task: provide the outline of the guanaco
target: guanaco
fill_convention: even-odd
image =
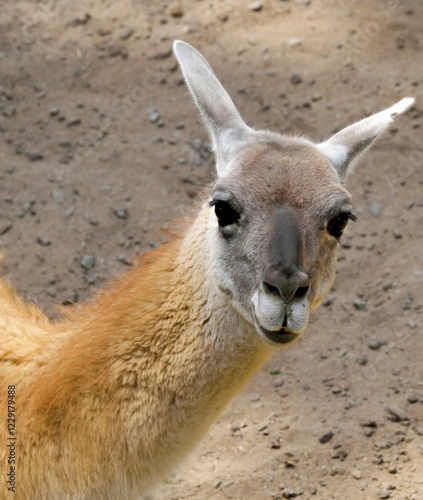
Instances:
[[[276,348],[297,342],[307,327],[310,312],[319,305],[333,282],[339,240],[349,220],[355,220],[350,196],[343,183],[349,168],[398,114],[405,112],[415,101],[408,97],[387,109],[347,127],[318,145],[305,138],[284,136],[275,132],[257,131],[247,126],[208,63],[192,46],[176,40],[174,50],[189,89],[207,127],[215,152],[217,177],[205,191],[196,216],[187,222],[172,240],[141,258],[140,262],[87,303],[73,306],[60,320],[50,321],[36,306],[24,302],[4,280],[0,282],[0,425],[1,498],[11,498],[14,490],[18,499],[133,499],[146,492],[170,472],[203,435],[234,394],[250,378]]]

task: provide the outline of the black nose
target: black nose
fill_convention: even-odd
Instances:
[[[280,268],[282,267],[271,265],[264,274],[263,284],[263,288],[266,293],[279,295],[286,303],[303,297],[308,293],[310,286],[309,276],[304,272],[297,268],[287,267]]]

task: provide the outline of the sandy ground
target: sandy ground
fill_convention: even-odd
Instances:
[[[278,351],[227,409],[195,452],[156,494],[157,499],[258,499],[308,498],[349,500],[381,498],[417,500],[423,499],[423,257],[423,138],[422,134],[423,70],[423,5],[419,0],[361,2],[348,0],[179,1],[95,0],[84,2],[2,0],[0,18],[0,252],[5,253],[4,270],[21,293],[54,315],[54,305],[83,300],[113,275],[125,271],[136,255],[159,244],[158,229],[188,210],[199,189],[215,174],[206,136],[170,50],[176,37],[193,44],[206,56],[229,91],[247,122],[258,128],[271,128],[320,140],[353,121],[388,106],[405,96],[416,97],[416,105],[381,139],[347,182],[359,218],[343,240],[335,286],[317,313],[303,341],[291,349]]]

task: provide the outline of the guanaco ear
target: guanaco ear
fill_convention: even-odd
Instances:
[[[327,157],[337,170],[341,182],[344,181],[348,168],[355,159],[371,145],[375,138],[385,130],[398,114],[403,113],[412,106],[414,102],[414,98],[404,98],[396,104],[389,108],[373,115],[345,128],[337,133],[328,140],[322,143],[317,145],[317,148]]]
[[[228,165],[236,153],[245,143],[247,135],[253,131],[244,122],[230,97],[217,78],[212,69],[202,55],[187,43],[177,40],[173,46],[175,55],[181,67],[187,85],[191,93],[205,123],[213,143],[213,147],[216,157],[217,174],[222,177],[228,173]]]

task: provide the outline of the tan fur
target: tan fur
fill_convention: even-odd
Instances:
[[[55,498],[134,498],[167,472],[177,459],[191,448],[222,409],[229,398],[262,363],[270,353],[270,347],[248,332],[252,330],[213,288],[205,286],[204,260],[196,258],[205,252],[205,219],[208,215],[205,209],[184,239],[179,238],[146,256],[140,265],[121,277],[91,303],[76,307],[65,320],[52,324],[32,306],[24,304],[7,284],[0,283],[1,318],[0,357],[1,416],[6,414],[6,387],[15,384],[18,438],[17,451],[17,498],[26,499]],[[6,461],[6,449],[0,448],[2,475]],[[221,317],[212,317],[212,311],[216,306],[222,309]],[[5,418],[0,419],[0,434],[5,435]],[[218,330],[226,332],[224,336],[216,336]]]

